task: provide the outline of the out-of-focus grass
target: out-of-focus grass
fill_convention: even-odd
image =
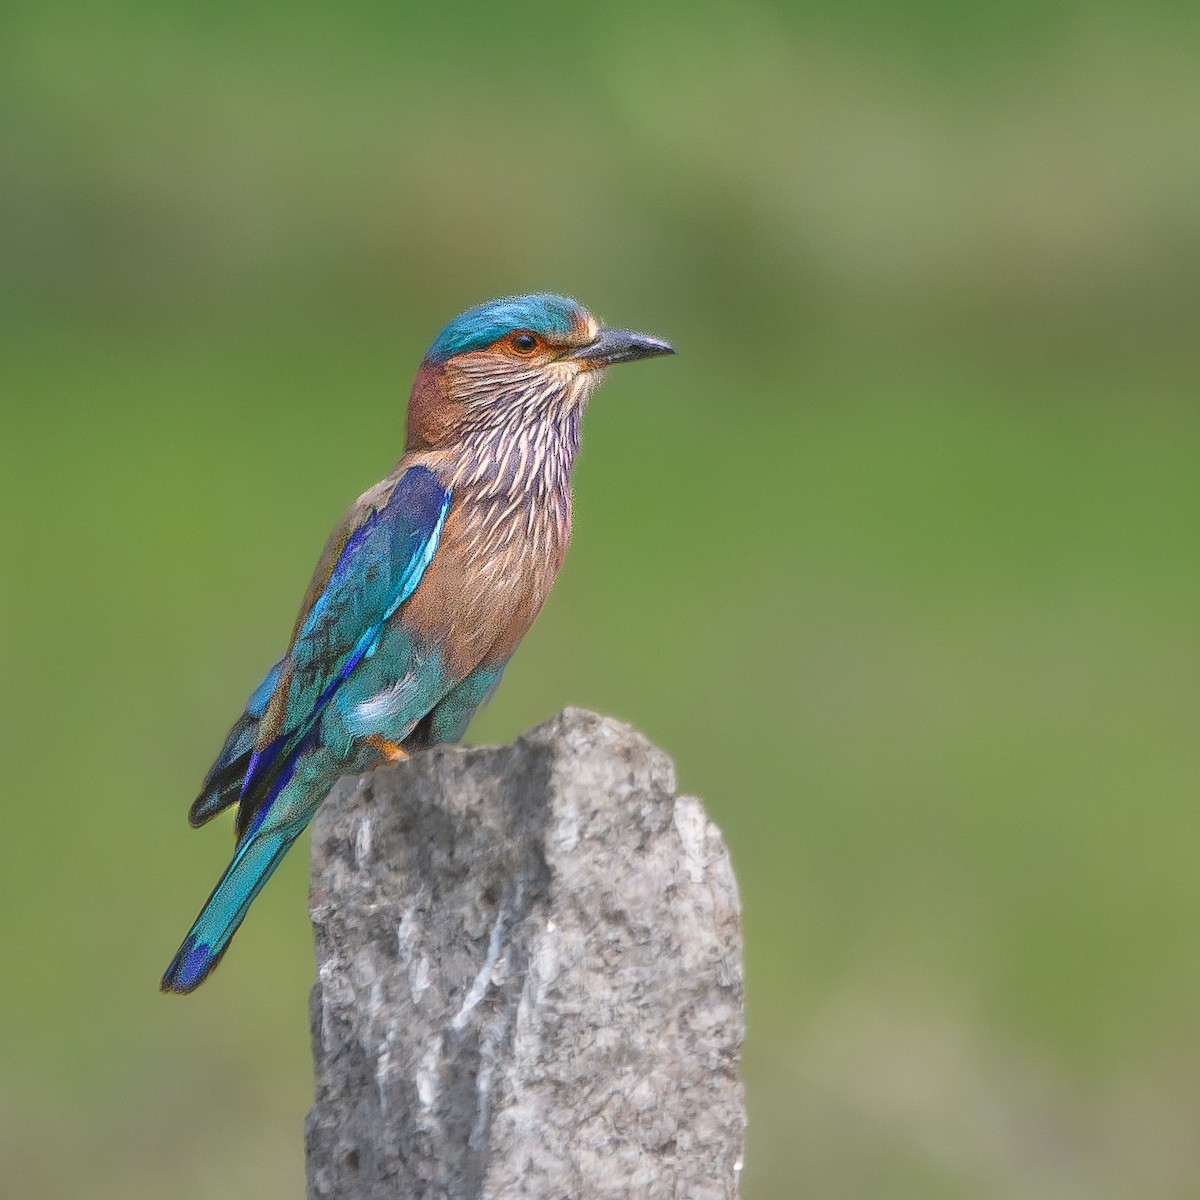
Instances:
[[[499,741],[570,702],[620,714],[664,746],[727,833],[745,898],[750,1016],[746,1196],[1188,1197],[1200,1185],[1196,946],[1200,675],[1195,321],[1200,314],[1200,95],[1194,13],[1165,5],[1082,15],[1066,5],[886,9],[865,5],[559,13],[552,22],[498,9],[398,15],[384,8],[8,7],[0,19],[0,405],[0,674],[0,748],[11,804],[0,851],[0,1151],[7,1187],[20,1196],[294,1196],[302,1187],[301,1117],[309,1099],[303,854],[286,861],[214,982],[185,1003],[160,999],[153,985],[229,850],[222,831],[187,833],[185,807],[243,696],[278,649],[329,523],[399,452],[406,381],[438,322],[485,296],[536,286],[572,291],[608,317],[670,336],[679,358],[615,372],[590,411],[578,480],[576,540],[556,592],[471,738]]]

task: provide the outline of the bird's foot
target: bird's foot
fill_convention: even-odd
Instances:
[[[386,761],[395,763],[406,760],[410,755],[400,744],[386,739],[379,735],[370,735],[364,740],[382,755]]]

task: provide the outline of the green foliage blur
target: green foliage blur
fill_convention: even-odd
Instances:
[[[555,593],[470,740],[503,741],[569,703],[620,715],[663,745],[727,834],[743,891],[748,968],[746,1200],[870,1197],[1169,1200],[1200,1195],[1200,203],[1200,11],[1194,4],[831,0],[524,6],[7,0],[0,12],[0,743],[7,817],[0,841],[0,1193],[25,1198],[293,1198],[303,1193],[302,1118],[310,1099],[306,1003],[312,965],[303,850],[286,861],[213,981],[187,1001],[159,997],[156,980],[229,854],[227,829],[189,833],[184,814],[231,718],[282,645],[328,526],[400,454],[406,389],[421,352],[445,320],[483,298],[540,288],[574,294],[606,318],[669,337],[679,357],[615,371],[590,408],[578,478],[575,541]]]

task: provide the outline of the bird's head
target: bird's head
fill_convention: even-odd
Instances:
[[[669,344],[649,335],[605,327],[575,300],[547,293],[493,300],[464,312],[445,327],[430,346],[414,382],[408,416],[408,449],[419,449],[445,444],[471,428],[489,428],[578,413],[609,365],[675,352]]]

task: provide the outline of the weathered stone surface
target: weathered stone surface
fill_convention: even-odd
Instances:
[[[741,949],[736,884],[719,833],[694,798],[677,797],[672,762],[631,728],[584,711],[568,710],[503,749],[441,748],[337,786],[319,813],[314,829],[311,911],[316,930],[318,974],[311,1005],[317,1096],[306,1128],[310,1199],[607,1200],[726,1200],[737,1196],[744,1123],[737,1059],[743,1031]]]

